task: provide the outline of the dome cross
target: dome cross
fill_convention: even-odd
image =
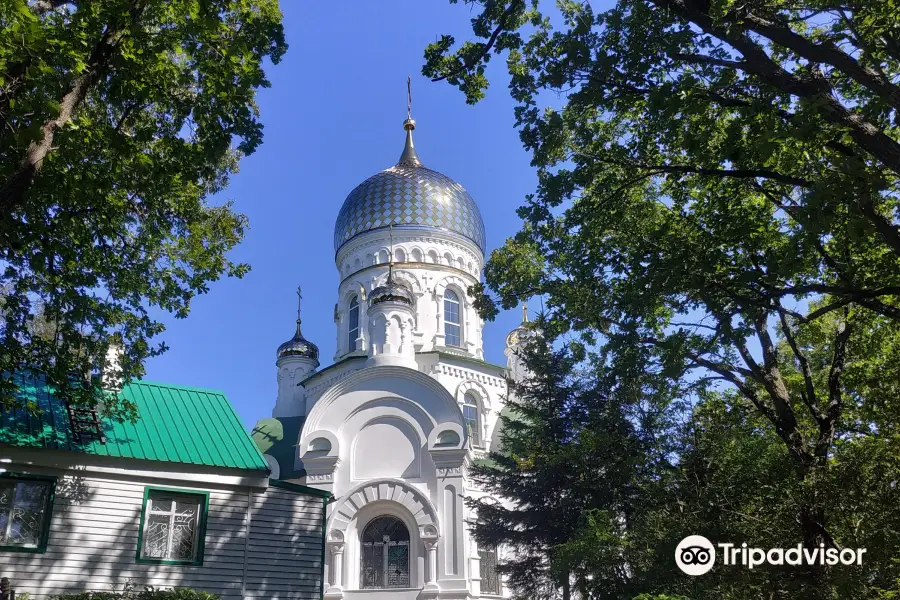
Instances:
[[[296,291],[298,298],[297,317],[297,321],[298,327],[301,322],[301,314],[302,292],[302,287],[298,285]]]

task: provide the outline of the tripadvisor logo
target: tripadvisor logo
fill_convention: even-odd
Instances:
[[[790,565],[794,566],[807,565],[834,566],[839,565],[861,565],[863,555],[867,549],[835,548],[825,548],[824,543],[815,548],[806,548],[800,543],[796,547],[764,549],[749,547],[747,543],[738,545],[731,543],[717,543],[722,564],[728,566],[740,565],[750,569],[762,565]],[[675,559],[677,566],[687,575],[698,576],[707,573],[717,561],[715,546],[704,536],[692,535],[683,539],[676,548]]]
[[[705,537],[697,535],[692,535],[683,539],[678,545],[675,552],[676,563],[681,570],[688,575],[697,576],[707,573],[713,566],[715,562],[715,550],[712,543]]]

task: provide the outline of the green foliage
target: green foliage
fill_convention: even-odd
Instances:
[[[247,218],[233,211],[230,202],[212,206],[209,197],[225,188],[241,157],[254,151],[263,140],[255,98],[256,89],[269,86],[263,68],[267,60],[277,64],[286,49],[277,0],[119,0],[99,2],[0,0],[0,284],[4,289],[0,343],[0,409],[14,404],[15,382],[11,374],[26,368],[44,372],[63,397],[75,403],[92,404],[98,399],[97,385],[83,385],[82,374],[106,368],[107,349],[116,342],[124,353],[116,374],[126,379],[143,374],[143,360],[164,351],[165,345],[153,340],[164,328],[149,312],[158,308],[181,318],[188,316],[191,300],[222,276],[243,277],[249,266],[231,262],[226,255],[244,236]],[[128,416],[128,407],[106,405],[107,411]]]
[[[627,540],[622,538],[623,515],[631,514],[641,493],[640,483],[652,477],[658,462],[648,458],[648,419],[635,423],[621,399],[607,395],[603,382],[580,369],[588,359],[579,343],[556,342],[548,333],[546,320],[539,318],[518,350],[528,375],[524,380],[511,382],[506,405],[510,412],[502,417],[501,451],[492,451],[487,462],[475,467],[473,477],[481,483],[490,496],[468,502],[478,515],[473,533],[480,544],[504,547],[511,558],[499,567],[521,599],[555,598],[559,589],[571,582],[575,589],[602,588],[609,597],[630,598],[635,591],[627,575]]]
[[[427,49],[424,73],[459,87],[471,103],[482,97],[487,81],[482,63],[493,54],[506,54],[519,133],[538,170],[539,186],[520,210],[524,228],[489,258],[479,308],[487,318],[534,295],[544,296],[549,329],[572,332],[598,351],[594,365],[607,393],[638,413],[649,400],[662,417],[647,456],[664,456],[669,463],[642,490],[623,538],[636,593],[683,594],[693,599],[784,598],[861,598],[893,593],[897,584],[898,525],[893,513],[900,462],[897,445],[900,316],[900,132],[896,127],[900,101],[900,23],[895,2],[696,2],[692,0],[622,0],[599,14],[588,2],[562,2],[550,17],[516,0],[482,2],[472,33],[485,41],[456,50],[447,38]],[[792,545],[868,548],[863,568],[716,570],[690,581],[673,569],[672,551],[683,535],[703,532],[711,539],[773,547]],[[569,541],[606,535],[604,528],[591,525],[570,533]],[[669,404],[652,401],[669,393]]]

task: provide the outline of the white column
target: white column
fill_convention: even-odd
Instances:
[[[384,336],[384,341],[382,349],[382,354],[388,354],[394,351],[391,345],[390,340],[391,319],[385,313]]]
[[[410,343],[408,334],[409,330],[409,323],[404,319],[401,323],[400,331],[401,337],[399,352],[402,354],[406,354],[409,349],[408,344]]]
[[[431,537],[423,540],[426,549],[427,559],[425,574],[425,583],[422,593],[424,598],[434,598],[440,593],[440,588],[437,583],[438,574],[437,551],[437,545],[438,541],[437,537]]]
[[[444,331],[443,314],[443,308],[442,303],[443,297],[435,289],[434,297],[436,308],[436,328],[434,345],[443,346],[445,337]]]
[[[343,547],[336,547],[333,551],[334,586],[338,587],[342,587],[343,583],[343,566],[342,562],[343,554]]]
[[[326,593],[331,593],[340,592],[343,587],[343,562],[344,542],[329,542],[332,559],[331,570],[331,585]]]
[[[435,583],[437,579],[437,540],[430,540],[425,542],[425,544],[427,551],[427,575],[426,584]]]
[[[475,354],[477,346],[477,334],[475,326],[473,324],[472,317],[474,309],[466,297],[464,309],[465,315],[465,320],[463,333],[465,337],[464,342],[466,350],[471,354]],[[463,303],[464,298],[461,298],[461,306]]]

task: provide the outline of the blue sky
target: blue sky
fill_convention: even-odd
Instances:
[[[493,61],[489,74],[493,83],[486,99],[474,107],[466,105],[460,92],[445,83],[432,83],[421,75],[424,47],[446,32],[461,40],[470,36],[469,7],[444,0],[355,1],[335,3],[281,0],[289,49],[281,64],[267,69],[273,87],[261,91],[258,97],[266,138],[255,154],[242,160],[241,170],[218,200],[233,199],[235,208],[251,219],[246,240],[232,254],[233,260],[251,263],[252,272],[242,280],[225,280],[212,284],[210,293],[197,299],[187,320],[164,319],[168,330],[161,336],[171,350],[147,363],[147,380],[224,390],[247,426],[270,414],[276,395],[275,349],[293,334],[297,284],[304,288],[303,332],[320,347],[322,367],[331,363],[336,337],[332,314],[339,278],[333,260],[333,224],[344,198],[359,182],[396,162],[403,148],[407,74],[413,77],[413,117],[417,120],[416,147],[425,165],[458,180],[478,202],[485,222],[489,250],[496,248],[520,228],[515,210],[535,187],[536,177],[515,130],[503,61]],[[509,311],[485,327],[485,359],[503,365],[504,336],[521,320],[519,311]]]

